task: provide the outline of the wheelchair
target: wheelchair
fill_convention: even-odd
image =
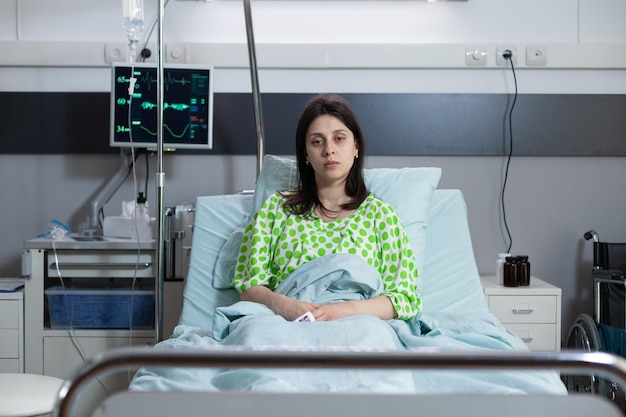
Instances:
[[[578,316],[569,331],[566,342],[566,349],[588,351],[601,351],[618,355],[626,358],[626,243],[609,243],[600,241],[597,234],[593,229],[584,234],[585,241],[593,239],[593,265],[591,276],[593,283],[593,319],[589,314],[583,313]],[[623,409],[626,402],[624,391],[624,387],[618,387],[615,382],[592,375],[570,375],[562,378],[570,392],[586,393],[603,396],[612,400]]]

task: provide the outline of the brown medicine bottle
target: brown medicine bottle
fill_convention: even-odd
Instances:
[[[528,256],[517,256],[517,275],[518,281],[520,286],[528,286],[530,283],[530,264],[528,260]]]
[[[519,281],[517,275],[517,257],[507,257],[503,266],[503,285],[507,287],[515,287],[519,286]]]

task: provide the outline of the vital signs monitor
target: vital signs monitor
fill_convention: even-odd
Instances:
[[[163,66],[163,146],[164,150],[179,149],[211,149],[213,132],[213,84],[212,79],[213,67],[180,64],[175,66],[167,65]],[[135,63],[114,63],[112,69],[111,112],[111,128],[110,145],[116,147],[130,147],[157,148],[157,112],[158,108],[157,97],[157,68],[155,64]],[[130,92],[131,78],[135,78],[133,88]]]

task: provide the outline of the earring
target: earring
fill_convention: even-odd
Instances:
[[[355,156],[355,159],[358,159],[359,155],[357,153]]]
[[[306,161],[306,165],[310,165],[310,163],[307,159]]]

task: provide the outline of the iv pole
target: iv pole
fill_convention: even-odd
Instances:
[[[164,202],[163,193],[165,174],[163,170],[163,125],[162,121],[164,104],[163,67],[163,30],[164,0],[159,0],[158,6],[157,27],[157,83],[158,87],[157,94],[158,107],[157,116],[157,170],[156,177],[157,199],[157,233],[156,242],[157,246],[156,257],[157,269],[155,291],[155,338],[157,343],[162,340],[163,324],[163,286],[165,273],[164,258]],[[260,172],[265,151],[263,119],[260,97],[253,30],[251,13],[250,0],[244,0],[244,8],[246,24],[247,38],[253,94],[253,101],[255,113],[257,140],[257,179]]]
[[[158,107],[157,116],[157,157],[156,190],[157,217],[156,234],[156,259],[157,269],[155,291],[155,338],[157,343],[162,340],[163,326],[163,286],[165,273],[164,260],[164,203],[163,192],[165,175],[163,171],[163,124],[164,92],[163,79],[164,75],[163,68],[163,30],[164,0],[158,0],[157,23],[158,23],[157,36],[157,97]]]
[[[249,56],[252,87],[254,109],[255,113],[256,128],[257,136],[257,179],[258,179],[262,166],[265,149],[263,118],[260,95],[259,88],[258,74],[255,50],[255,43],[254,39],[251,13],[250,0],[244,0],[244,7],[247,37],[247,43]]]

